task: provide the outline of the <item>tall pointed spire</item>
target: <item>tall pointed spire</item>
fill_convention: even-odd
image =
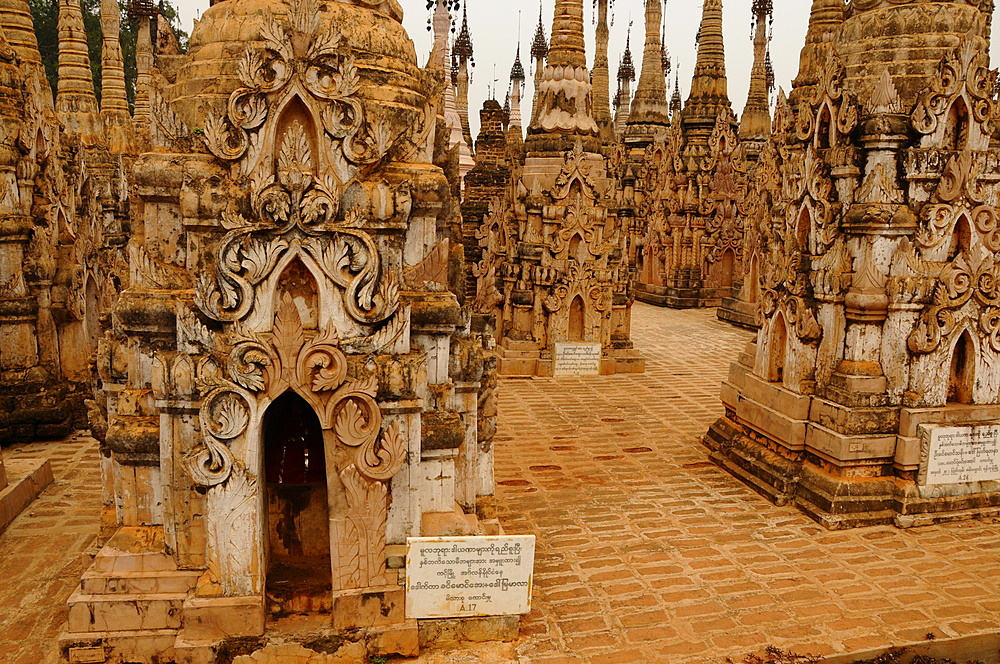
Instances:
[[[667,127],[670,123],[666,94],[666,87],[663,69],[663,50],[660,33],[662,17],[662,6],[660,0],[645,0],[645,39],[641,72],[632,103],[628,122],[631,138],[630,143],[647,144],[652,142],[652,136],[657,127]]]
[[[675,76],[675,84],[670,103],[670,111],[672,122],[679,122],[682,109],[682,97],[679,85],[679,71]]]
[[[608,42],[609,38],[608,19],[608,0],[597,0],[598,14],[596,30],[596,50],[592,75],[594,110],[594,117],[600,130],[602,142],[609,143],[614,140],[613,123],[611,112],[609,93],[610,79],[608,57]]]
[[[133,118],[137,129],[145,135],[149,132],[151,119],[151,96],[152,74],[154,59],[150,30],[152,23],[150,16],[140,16],[138,26],[135,51],[137,75],[135,87],[135,101]]]
[[[534,117],[537,109],[538,92],[549,47],[545,34],[542,13],[542,6],[540,1],[539,6],[539,18],[535,33],[531,47],[531,58],[534,64],[533,93],[531,117]]]
[[[95,94],[85,28],[79,0],[60,0],[58,23],[59,49],[58,54],[58,80],[56,102],[56,110],[68,133],[80,135],[88,144],[95,141],[100,127],[98,106]]]
[[[723,34],[723,17],[722,0],[705,0],[699,33],[699,47],[690,92],[682,113],[682,123],[686,139],[685,154],[699,156],[706,150],[708,141],[720,113],[724,111],[731,112],[731,104],[728,95]]]
[[[510,81],[511,91],[508,99],[510,106],[509,108],[508,133],[515,133],[523,140],[523,133],[521,114],[521,97],[525,81],[525,72],[520,59],[520,44],[518,44],[514,63],[511,70],[510,77]]]
[[[615,103],[616,107],[615,128],[619,136],[623,135],[629,115],[631,100],[631,85],[635,80],[635,73],[634,64],[630,48],[630,25],[627,35],[625,48],[618,71],[618,90]]]
[[[741,120],[739,136],[742,140],[755,144],[757,149],[751,148],[751,154],[755,155],[771,132],[771,121],[769,109],[769,97],[773,84],[773,70],[771,66],[768,50],[769,37],[768,32],[773,11],[772,0],[754,0],[753,10],[755,23],[754,50],[754,62],[752,67],[748,97]]]
[[[101,114],[103,118],[109,147],[113,153],[128,153],[134,146],[134,131],[127,101],[123,59],[120,42],[120,13],[117,0],[102,0],[100,10],[100,19],[102,30],[102,83]]]
[[[469,104],[468,95],[470,78],[469,71],[470,64],[474,65],[473,48],[472,41],[467,19],[467,8],[468,0],[463,5],[463,12],[461,28],[453,46],[453,51],[458,61],[458,68],[456,84],[457,90],[456,105],[461,120],[463,135],[467,144],[472,145],[471,129],[469,119]]]

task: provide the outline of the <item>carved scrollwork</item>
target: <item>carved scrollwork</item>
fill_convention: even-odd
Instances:
[[[975,254],[963,253],[943,268],[939,274],[930,305],[925,308],[908,339],[908,347],[912,353],[925,354],[933,352],[968,318],[978,319],[980,327],[985,333],[992,335],[995,327],[991,321],[992,311],[1000,307],[1000,264],[982,247]],[[972,301],[978,306],[965,307]]]
[[[925,207],[922,217],[922,222],[915,237],[918,246],[926,250],[933,249],[942,245],[953,233],[959,219],[964,216],[970,220],[984,246],[992,253],[1000,251],[1000,214],[995,207],[988,205],[977,206],[971,210],[946,204],[933,204]]]
[[[971,37],[967,37],[957,48],[950,52],[938,66],[938,76],[929,78],[929,87],[920,97],[911,117],[913,127],[922,134],[929,135],[937,133],[952,106],[960,96],[966,98],[970,118],[983,128],[983,136],[989,136],[992,132],[991,125],[994,120],[995,110],[994,92],[996,76],[990,69],[989,54]]]
[[[313,258],[331,280],[343,290],[343,302],[346,313],[360,324],[371,325],[388,320],[399,308],[399,286],[397,278],[383,270],[378,249],[370,235],[362,229],[350,227],[360,222],[350,219],[338,224],[325,224],[299,232],[293,237],[266,224],[251,225],[231,231],[221,242],[214,275],[201,275],[196,284],[196,303],[205,314],[218,321],[240,321],[249,314],[255,302],[255,288],[271,275],[289,251],[301,250]]]
[[[250,422],[254,416],[256,400],[250,394],[235,385],[216,387],[203,399],[199,414],[202,437],[202,444],[192,449],[185,457],[185,466],[194,481],[202,486],[211,487],[225,482],[229,477],[233,469],[234,459],[227,443],[245,433]]]
[[[383,429],[383,416],[377,402],[378,382],[375,376],[349,381],[347,356],[340,347],[341,341],[334,328],[318,333],[305,330],[292,297],[286,293],[281,300],[270,334],[250,334],[236,327],[231,338],[232,350],[224,363],[228,379],[224,378],[215,360],[210,358],[199,365],[199,380],[205,394],[200,411],[203,442],[189,454],[185,463],[191,477],[202,486],[214,486],[227,481],[235,462],[227,443],[246,433],[250,422],[256,422],[257,405],[262,394],[273,398],[292,388],[315,409],[323,428],[333,430],[337,442],[357,450],[353,464],[361,475],[373,482],[387,481],[399,471],[407,457],[406,443],[396,422]]]

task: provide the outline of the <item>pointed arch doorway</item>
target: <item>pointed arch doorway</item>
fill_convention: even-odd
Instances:
[[[264,475],[266,483],[267,527],[268,525],[266,588],[270,612],[279,615],[289,613],[329,613],[332,605],[332,584],[327,476],[323,429],[313,408],[294,391],[287,391],[270,403],[263,420]]]

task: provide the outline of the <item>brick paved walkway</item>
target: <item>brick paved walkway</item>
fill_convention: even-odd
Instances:
[[[941,638],[998,630],[1000,614],[1000,521],[969,521],[902,531],[887,527],[828,533],[791,507],[778,509],[708,462],[699,438],[721,411],[717,391],[729,364],[751,335],[715,321],[713,311],[672,311],[636,304],[633,336],[648,358],[645,375],[578,379],[503,380],[501,421],[496,450],[498,492],[506,531],[538,536],[534,610],[523,622],[523,638],[516,648],[520,664],[721,662],[770,645],[822,654],[848,652],[921,640],[930,632]],[[46,456],[52,460],[56,482],[0,536],[0,664],[35,664],[55,661],[55,640],[65,619],[65,602],[83,571],[82,554],[97,538],[100,489],[96,443],[83,438],[4,450],[11,457]],[[420,658],[422,663],[499,663],[513,655],[514,647],[499,644],[462,651],[437,651]]]
[[[76,436],[64,441],[4,448],[5,459],[40,457],[50,459],[55,481],[12,522],[0,537],[0,661],[4,664],[50,664],[58,661],[56,640],[66,621],[66,599],[78,585],[84,569],[83,554],[95,541],[98,533],[101,492],[97,442],[87,436]]]
[[[500,436],[496,452],[499,502],[506,531],[537,535],[534,610],[523,623],[522,664],[646,662],[722,662],[771,645],[819,654],[850,652],[923,640],[929,632],[943,638],[1000,629],[1000,521],[971,521],[906,530],[883,527],[827,532],[792,507],[776,508],[708,461],[699,438],[722,411],[718,398],[719,384],[750,335],[715,320],[714,311],[672,311],[636,304],[632,337],[648,359],[645,375],[579,379],[505,380],[502,386]]]

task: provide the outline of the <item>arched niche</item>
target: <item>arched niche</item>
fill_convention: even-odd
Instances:
[[[963,213],[957,220],[953,229],[950,240],[947,260],[949,262],[953,261],[960,255],[971,252],[972,238],[972,226],[967,216]]]
[[[808,205],[803,205],[800,211],[796,226],[796,237],[800,251],[804,254],[810,254],[810,249],[809,242],[812,229],[812,219],[811,212]]]
[[[312,114],[300,97],[296,94],[289,99],[280,112],[276,125],[275,138],[276,152],[279,156],[279,170],[283,165],[280,158],[283,154],[293,156],[295,160],[295,166],[305,172],[315,174],[319,173],[317,162],[319,156],[318,135],[315,121]]]
[[[568,334],[568,340],[572,342],[581,342],[585,340],[585,304],[583,298],[578,294],[572,300],[569,309]]]
[[[294,303],[299,315],[303,328],[309,330],[318,329],[320,308],[319,303],[319,286],[315,277],[297,255],[285,267],[277,280],[275,301],[280,302],[283,293],[287,293]]]
[[[332,586],[327,468],[323,429],[313,408],[294,391],[287,391],[274,400],[265,412],[262,424],[263,470],[267,519],[267,564],[265,588],[272,610],[276,607],[282,612],[330,611]]]
[[[586,244],[579,233],[575,233],[570,240],[568,251],[568,256],[571,260],[574,259],[582,265],[584,264],[589,253],[586,247]]]
[[[779,312],[775,317],[772,323],[768,345],[768,355],[767,378],[769,382],[783,382],[785,373],[788,336],[787,325],[783,314]]]
[[[724,288],[728,288],[732,287],[734,280],[734,275],[736,259],[735,252],[731,249],[727,249],[723,254],[720,260],[720,286]]]
[[[817,114],[817,118],[815,134],[815,147],[818,149],[826,149],[834,146],[833,134],[834,130],[833,116],[829,104],[824,103]]]
[[[970,122],[968,106],[963,96],[959,96],[954,101],[949,109],[944,121],[944,126],[941,145],[941,149],[958,151],[966,149],[969,144]]]
[[[964,330],[953,345],[950,363],[947,402],[951,403],[972,404],[976,369],[976,347],[971,335],[968,330]]]

